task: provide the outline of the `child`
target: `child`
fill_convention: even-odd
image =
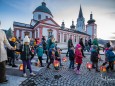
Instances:
[[[40,62],[42,68],[43,67],[44,67],[42,63],[43,50],[42,44],[39,44],[36,50],[37,52],[38,58]]]
[[[98,58],[99,60],[98,55],[97,46],[95,45],[93,45],[91,52],[91,57],[92,67],[96,69],[96,72],[100,72],[98,69]],[[95,66],[96,66],[96,67],[95,68]]]
[[[109,64],[107,67],[107,71],[108,73],[110,68],[113,72],[114,71],[114,67],[115,55],[113,52],[113,47],[110,47],[108,51],[107,52],[107,57]]]
[[[70,62],[69,69],[72,69],[70,68],[74,69],[74,47],[70,47],[69,52],[68,50],[69,54],[69,58]]]
[[[15,59],[16,59],[15,55],[15,51],[13,50],[9,50],[8,48],[8,57],[10,57],[9,62],[9,66],[15,67],[19,67],[16,65],[15,64]],[[16,38],[14,37],[13,36],[9,42],[11,46],[16,47],[15,41],[16,43]]]
[[[54,43],[50,46],[49,53],[49,57],[50,61],[47,66],[47,68],[51,69],[49,67],[51,63],[53,64],[55,57],[55,44]]]
[[[55,57],[57,61],[58,60],[60,62],[60,66],[62,66],[61,61],[61,57],[60,59],[61,54],[61,50],[58,46],[55,53]]]
[[[78,63],[77,68],[75,68],[74,72],[75,70],[77,74],[80,74],[80,67],[82,63],[82,60],[83,56],[81,50],[81,45],[79,44],[76,45],[75,54],[75,58],[77,65]]]
[[[102,65],[102,66],[106,65],[108,61],[107,56],[106,54],[109,49],[110,45],[111,47],[110,43],[106,43],[106,46],[104,51],[105,53],[104,52],[105,56],[105,61]]]
[[[22,52],[21,53],[21,59],[23,63],[23,76],[26,77],[27,77],[26,72],[26,65],[28,69],[29,69],[30,73],[30,75],[34,76],[36,75],[32,72],[30,60],[30,55],[31,53],[29,44],[30,40],[29,40],[28,36],[25,36],[24,40],[23,38],[23,45],[21,45],[20,49],[16,51]]]

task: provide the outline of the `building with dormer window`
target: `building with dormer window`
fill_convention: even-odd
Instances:
[[[66,43],[70,37],[71,36],[73,40],[74,43],[78,43],[80,38],[83,38],[84,40],[89,38],[91,36],[84,31],[85,27],[85,23],[84,25],[85,20],[83,16],[81,5],[80,8],[79,15],[77,20],[77,24],[75,27],[74,22],[73,20],[72,22],[72,26],[71,24],[70,28],[66,28],[64,23],[63,21],[61,26],[58,24],[56,22],[53,18],[53,16],[51,12],[47,7],[45,2],[42,2],[41,6],[38,6],[33,12],[33,20],[32,18],[30,24],[26,24],[18,22],[14,22],[13,24],[14,30],[14,34],[17,38],[20,37],[23,39],[26,36],[24,35],[28,35],[31,38],[40,38],[41,40],[42,36],[45,36],[47,40],[51,35],[54,35],[55,41],[59,42],[60,43]]]

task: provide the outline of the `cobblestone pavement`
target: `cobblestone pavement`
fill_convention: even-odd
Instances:
[[[32,77],[30,77],[21,83],[20,86],[115,86],[115,72],[105,73],[100,72],[98,73],[94,71],[96,70],[92,69],[90,72],[86,67],[86,63],[90,61],[89,58],[90,57],[88,54],[86,58],[83,58],[83,63],[81,67],[81,75],[77,75],[72,69],[68,69],[69,61],[67,62],[63,62],[63,65],[65,66],[60,67],[60,69],[59,70],[55,70],[52,65],[51,69],[44,68],[39,71],[36,76]],[[99,64],[100,65],[104,62],[100,61]],[[101,57],[104,59],[104,56]]]

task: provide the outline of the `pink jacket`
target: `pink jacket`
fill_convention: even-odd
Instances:
[[[82,62],[82,56],[83,58],[81,50],[78,50],[78,48],[76,48],[75,53],[75,57],[76,63],[77,63],[81,64]]]

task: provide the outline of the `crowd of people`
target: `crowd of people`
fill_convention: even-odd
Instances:
[[[30,39],[27,35],[22,41],[20,37],[18,39],[15,37],[10,38],[7,40],[5,33],[2,31],[0,31],[0,35],[4,36],[1,38],[0,39],[1,48],[0,59],[0,83],[7,82],[8,80],[6,79],[5,72],[5,63],[6,63],[10,66],[14,67],[18,67],[15,63],[15,61],[19,59],[19,56],[22,61],[23,67],[23,76],[26,77],[27,77],[26,70],[26,68],[29,69],[30,73],[31,76],[35,76],[35,75],[32,70],[31,63],[31,61],[34,57],[36,55],[38,56],[38,60],[40,63],[40,67],[44,67],[42,60],[43,60],[43,54],[46,54],[47,58],[46,61],[47,65],[46,68],[50,69],[50,65],[54,63],[54,60],[57,60],[60,64],[60,66],[63,66],[61,60],[61,52],[62,50],[58,47],[57,46],[56,42],[55,44],[55,39],[53,35],[48,38],[48,40],[47,41],[44,35],[41,40],[39,38],[35,39]],[[86,57],[84,54],[84,51],[92,52],[91,53],[90,59],[92,63],[92,68],[93,68],[97,71],[95,72],[100,72],[99,68],[98,67],[98,61],[101,59],[100,56],[99,50],[101,49],[99,47],[97,38],[93,39],[93,42],[90,38],[90,40],[85,40],[85,43],[84,43],[82,38],[81,37],[79,43],[74,46],[72,41],[72,37],[70,37],[70,39],[68,41],[68,50],[66,56],[67,57],[69,57],[70,64],[69,65],[69,69],[75,69],[73,70],[77,73],[75,74],[80,74],[80,68],[82,64],[82,59]],[[105,62],[101,65],[103,66],[109,63],[109,64],[106,69],[108,73],[109,69],[114,70],[114,65],[115,55],[113,52],[113,47],[111,47],[109,43],[107,43],[105,49]],[[5,49],[6,47],[7,53],[7,54],[5,53]],[[75,65],[75,64],[77,64],[76,68]],[[8,61],[7,59],[8,56]],[[5,43],[5,47],[4,46]]]

